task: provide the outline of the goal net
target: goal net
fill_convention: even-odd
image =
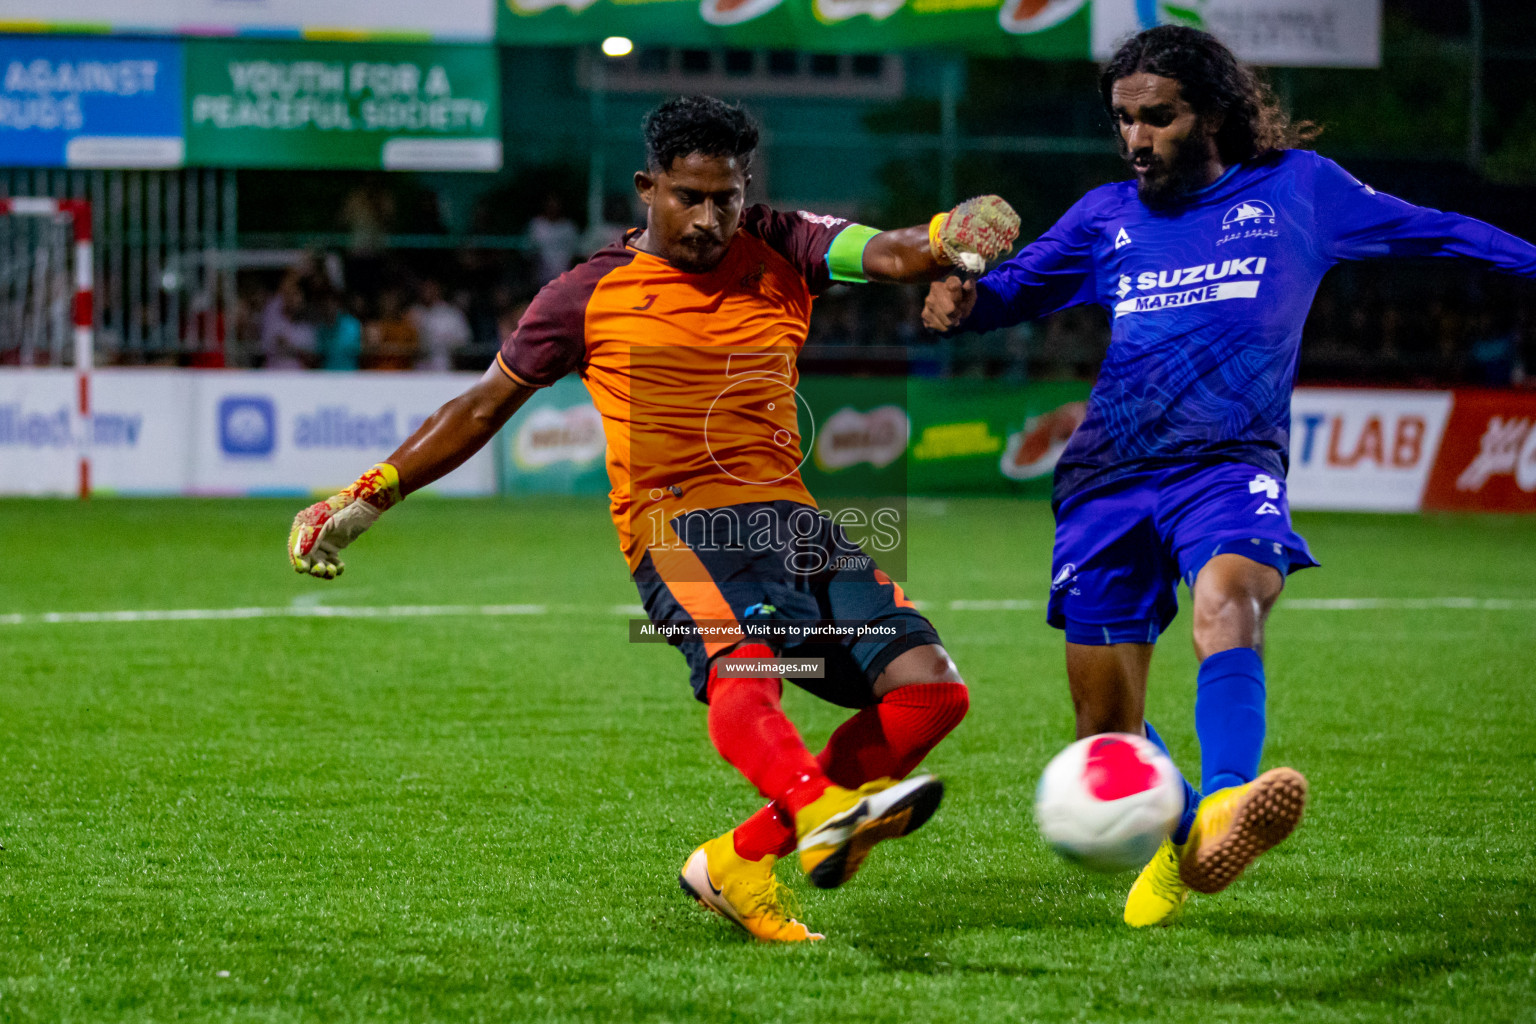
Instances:
[[[90,456],[91,376],[94,342],[91,220],[89,203],[81,200],[17,197],[0,199],[0,365],[73,367],[78,378],[76,410],[85,428],[79,433],[79,493],[84,498],[90,493]]]

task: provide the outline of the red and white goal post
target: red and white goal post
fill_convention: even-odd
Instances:
[[[92,228],[91,205],[87,200],[22,197],[0,199],[0,216],[48,218],[55,222],[67,222],[71,225],[75,265],[73,274],[74,290],[72,306],[73,336],[73,359],[77,381],[77,411],[81,421],[81,428],[78,435],[79,495],[83,500],[91,494],[91,378],[94,359],[94,301]]]

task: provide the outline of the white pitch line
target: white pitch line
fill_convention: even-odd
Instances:
[[[73,624],[136,622],[227,620],[270,618],[411,618],[420,617],[544,615],[549,610],[543,605],[408,605],[386,606],[319,606],[305,606],[84,612],[61,612],[0,615],[0,625]]]
[[[981,600],[962,600],[952,600],[948,606],[951,611],[1033,611],[1045,609],[1045,601],[1023,599]]]
[[[332,606],[306,604],[297,606],[206,609],[131,610],[0,614],[0,626],[233,620],[281,618],[391,619],[400,618],[542,616],[552,614],[590,614],[597,612],[634,617],[644,616],[642,605],[622,604],[595,607],[571,604],[430,605]],[[1536,599],[1502,598],[1440,597],[1436,598],[1327,598],[1282,600],[1281,608],[1300,611],[1428,610],[1536,611]],[[961,600],[949,601],[948,610],[961,612],[1038,611],[1045,608],[1047,602],[1029,599]]]
[[[1343,598],[1289,599],[1279,602],[1282,608],[1301,610],[1321,610],[1325,611],[1350,610],[1536,610],[1536,599],[1447,597],[1433,598]]]

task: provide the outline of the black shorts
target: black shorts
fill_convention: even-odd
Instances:
[[[710,660],[745,641],[765,643],[783,658],[824,658],[825,678],[790,678],[796,685],[829,702],[852,709],[874,705],[873,682],[898,655],[917,647],[941,643],[935,629],[903,592],[841,528],[813,508],[791,501],[754,502],[690,513],[671,520],[669,544],[648,549],[633,575],[648,617],[687,658],[694,695],[706,704]]]

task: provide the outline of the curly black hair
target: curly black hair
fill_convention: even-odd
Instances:
[[[1113,123],[1112,88],[1117,80],[1142,72],[1177,80],[1184,98],[1199,115],[1221,115],[1223,121],[1214,138],[1222,161],[1230,164],[1276,150],[1291,148],[1313,141],[1321,129],[1310,121],[1292,123],[1267,84],[1254,70],[1240,63],[1228,48],[1209,33],[1185,26],[1167,25],[1146,29],[1125,42],[1100,71],[1101,100]]]
[[[690,95],[667,100],[645,115],[643,122],[648,167],[657,171],[669,171],[674,161],[694,153],[715,157],[737,157],[745,168],[759,143],[759,128],[753,118],[740,107],[706,95]]]

